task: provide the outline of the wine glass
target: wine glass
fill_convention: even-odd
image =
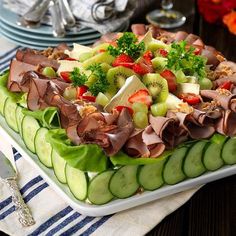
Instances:
[[[150,23],[159,27],[168,29],[178,27],[184,24],[186,20],[186,17],[181,13],[177,11],[173,10],[172,11],[173,5],[173,1],[171,0],[162,0],[161,5],[161,9],[157,9],[148,13],[146,17],[147,21]]]

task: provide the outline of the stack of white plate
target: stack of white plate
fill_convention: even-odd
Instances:
[[[0,8],[0,34],[7,39],[12,42],[18,45],[24,46],[37,49],[43,49],[49,47],[49,46],[54,47],[63,42],[67,43],[70,47],[74,43],[78,43],[84,45],[90,45],[94,43],[98,39],[101,37],[101,34],[97,31],[91,28],[83,28],[80,30],[76,29],[67,32],[66,36],[63,38],[57,38],[53,37],[52,30],[51,26],[47,25],[42,25],[38,28],[33,29],[31,28],[27,28],[17,25],[17,23],[19,16],[13,12],[5,8],[4,8],[1,3]],[[116,31],[121,32],[127,30],[129,24],[128,22],[119,27]]]

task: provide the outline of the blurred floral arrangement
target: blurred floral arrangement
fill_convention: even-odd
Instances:
[[[199,11],[207,22],[212,23],[223,22],[228,28],[230,32],[236,35],[236,0],[198,0],[198,5]]]

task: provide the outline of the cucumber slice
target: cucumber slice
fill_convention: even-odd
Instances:
[[[16,120],[19,133],[22,138],[22,125],[21,127],[22,121],[25,115],[22,113],[23,108],[19,106],[17,106],[15,116],[16,116]]]
[[[11,98],[7,98],[6,102],[5,100],[4,109],[4,113],[5,119],[9,127],[13,129],[14,131],[18,132],[18,130],[16,118],[15,113],[16,115],[16,110],[18,106],[17,105]]]
[[[218,169],[224,165],[224,162],[221,157],[221,151],[224,144],[224,143],[219,144],[215,143],[210,143],[206,148],[203,157],[203,163],[207,170],[213,171]]]
[[[107,203],[113,199],[114,197],[110,191],[109,190],[109,182],[111,178],[111,177],[114,173],[114,170],[108,170],[103,172],[102,172],[94,177],[91,181],[88,188],[88,198],[90,202],[97,205],[101,205]]]
[[[167,159],[165,158],[154,164],[150,164],[146,165],[140,167],[138,171],[138,181],[141,186],[146,190],[154,190],[160,188],[164,183],[164,181],[162,175],[162,171],[165,163]]]
[[[22,136],[26,146],[31,152],[35,153],[35,142],[34,142],[37,131],[40,127],[39,124],[36,119],[30,116],[24,116],[23,120],[22,121]]]
[[[231,138],[224,144],[221,155],[222,155],[222,159],[223,159],[225,163],[231,165],[236,163],[236,137],[232,137],[234,138]]]
[[[52,149],[51,144],[46,141],[46,135],[48,131],[48,129],[46,128],[40,128],[39,130],[38,128],[35,138],[35,148],[36,154],[37,154],[39,159],[42,163],[43,164],[47,167],[51,168],[52,166],[52,161],[51,157]]]
[[[74,168],[67,164],[65,170],[67,183],[71,192],[74,196],[76,198],[79,200],[83,201],[84,200],[87,198],[88,182],[88,178],[87,173],[75,168]]]
[[[8,99],[8,95],[6,91],[6,88],[4,88],[0,86],[0,114],[4,116],[4,108],[6,100]]]
[[[65,173],[66,161],[54,150],[56,149],[53,149],[51,154],[52,166],[53,166],[54,172],[57,178],[61,183],[65,184],[66,182],[66,177]]]
[[[112,194],[118,198],[126,198],[131,196],[138,190],[139,186],[139,184],[137,180],[137,176],[138,166],[134,165],[126,165],[128,166],[124,166],[117,170],[112,176],[109,183],[109,189]]]
[[[203,141],[199,141],[192,146],[186,156],[183,165],[183,170],[186,175],[187,176],[191,178],[197,177],[198,176],[202,174],[206,171],[206,169],[203,164],[202,161],[203,152],[204,148],[207,143],[208,142]]]
[[[164,167],[163,174],[164,182],[171,185],[178,183],[184,180],[186,177],[182,169],[184,159],[187,153],[188,148],[184,146],[183,147],[176,149],[172,155],[169,158],[167,162]]]

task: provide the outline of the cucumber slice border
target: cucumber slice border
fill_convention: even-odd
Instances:
[[[87,173],[75,168],[71,167],[70,165],[66,164],[65,171],[66,175],[67,185],[70,191],[75,198],[81,201],[85,201],[87,199],[88,193],[88,187],[89,179]],[[74,178],[72,182],[71,182],[69,177],[70,177],[68,173],[69,170],[74,171],[74,170],[78,171],[78,173],[83,175],[86,187],[85,191],[84,191],[85,193],[82,198],[78,197],[77,193],[76,193],[73,188],[72,190],[73,185],[70,184],[73,184],[75,179]],[[76,184],[78,184],[77,182]]]
[[[161,162],[159,162],[152,164],[139,166],[137,173],[137,179],[140,186],[145,190],[149,191],[153,191],[160,188],[161,187],[165,184],[163,176],[163,171],[165,164],[168,160],[169,157],[166,158],[159,161]],[[155,184],[154,185],[153,178],[150,182],[150,183],[152,182],[154,187],[150,187],[150,184],[148,187],[148,182],[146,179],[146,177],[150,177],[148,178],[154,177],[158,178],[156,180],[160,182]],[[151,175],[156,175],[152,172],[156,169],[159,171],[158,176],[153,176]]]
[[[46,142],[45,135],[41,132],[48,132],[48,129],[43,127],[40,127],[37,131],[35,135],[34,141],[35,151],[35,152],[38,157],[38,158],[42,164],[49,168],[52,168],[52,162],[51,158],[52,152],[52,147],[50,143]],[[44,150],[42,153],[42,149],[45,148],[44,145],[47,145],[50,149],[47,157],[41,155],[45,155]],[[45,136],[40,136],[40,135],[44,135]],[[37,143],[38,141],[39,143],[39,144]]]
[[[206,145],[209,142],[205,140],[200,140],[202,141],[199,141],[193,144],[188,150],[184,159],[182,169],[185,175],[189,178],[195,178],[201,175],[207,171],[207,170],[203,164],[203,157],[204,149]],[[200,161],[202,166],[200,167],[203,167],[201,171],[200,173],[199,171],[199,174],[192,176],[194,175],[189,175],[189,172],[187,175],[186,170],[187,172],[186,167],[186,160],[189,159],[188,156],[189,154],[193,149],[196,145],[199,145],[199,143],[205,143],[205,144],[202,148],[201,156],[199,160]],[[193,158],[191,155],[191,159]]]
[[[34,142],[36,134],[38,130],[39,128],[40,130],[40,126],[38,122],[35,118],[25,115],[22,121],[21,127],[22,125],[22,137],[26,147],[33,153],[35,153],[35,142]],[[29,126],[27,125],[31,122],[29,121],[34,122],[35,122],[35,126],[37,123],[38,127],[35,131],[34,129],[34,135],[33,140],[29,140],[29,139],[30,138],[25,136],[26,131],[24,123],[28,123],[25,125]],[[29,133],[33,134],[32,132]],[[28,120],[28,122],[25,121]],[[31,127],[26,127],[29,128]]]
[[[166,184],[170,185],[174,185],[179,183],[185,180],[187,177],[183,170],[183,165],[186,155],[188,154],[189,148],[188,146],[182,146],[178,148],[177,148],[168,159],[164,165],[163,170],[163,178]],[[181,173],[183,178],[178,179],[178,181],[176,182],[170,182],[169,180],[167,181],[165,176],[168,174],[164,172],[168,170],[165,168],[169,168],[166,166],[171,163],[169,162],[175,162],[173,161],[177,162],[176,161],[172,159],[175,158],[179,158],[179,156],[172,156],[177,154],[174,152],[180,151],[180,149],[186,149],[184,154],[182,155],[185,155],[181,157],[180,169],[182,173]]]
[[[116,197],[120,199],[124,199],[129,197],[135,194],[139,188],[140,186],[138,182],[137,175],[138,170],[139,166],[137,165],[126,165],[121,167],[116,171],[114,173],[111,177],[111,178],[109,182],[109,189],[112,194]],[[132,171],[132,168],[136,168],[133,170],[135,171],[134,176],[131,177],[136,180],[136,184],[135,182],[130,183],[133,185],[135,185],[135,188],[131,190],[134,190],[128,193],[130,194],[124,195],[117,194],[117,193],[116,189],[114,193],[114,191],[112,182],[114,182],[115,176],[116,178],[118,174],[126,168],[131,168]],[[116,183],[114,186],[116,186],[117,187]],[[124,171],[127,172],[128,174],[128,171]],[[117,186],[120,187],[119,185]],[[119,176],[118,177],[119,179]],[[122,193],[122,190],[121,191]]]
[[[235,157],[235,161],[232,162],[230,159],[230,161],[226,159],[225,160],[224,154],[224,150],[229,143],[230,142],[234,139],[236,140],[236,137],[230,137],[232,138],[228,138],[225,142],[222,148],[221,152],[221,156],[223,160],[226,165],[232,165],[236,164],[236,159]],[[227,154],[226,156],[228,156]]]
[[[67,162],[57,153],[55,149],[52,149],[51,156],[52,166],[54,173],[57,178],[58,181],[63,184],[67,184],[66,175],[65,170]],[[58,170],[59,172],[60,170],[61,169],[57,168],[54,167],[57,166],[59,167],[58,163],[55,165],[55,160],[59,159],[57,158],[62,158],[60,159],[64,160],[64,166],[63,173],[64,171],[63,178],[59,177],[61,174],[58,174]]]
[[[109,170],[106,170],[102,172],[101,172],[92,178],[89,183],[88,188],[88,192],[87,197],[89,201],[93,204],[98,205],[102,205],[107,203],[113,200],[116,197],[110,192],[109,187],[109,183],[112,176],[115,172],[115,170],[111,169],[107,169]],[[95,180],[96,181],[99,177],[100,179],[101,175],[108,174],[106,173],[111,172],[111,174],[107,183],[107,189],[108,191],[111,195],[111,197],[107,200],[101,203],[101,202],[98,203],[92,200],[91,199],[90,197],[91,193],[92,189],[91,191],[91,186]]]
[[[15,113],[16,115],[16,110],[18,106],[16,102],[14,102],[9,96],[5,101],[3,109],[3,111],[5,119],[6,122],[9,127],[16,132],[19,132],[17,124],[16,116]],[[9,108],[9,106],[14,106],[14,112],[13,109]],[[10,123],[13,121],[12,118],[13,120],[14,118],[14,123]]]

